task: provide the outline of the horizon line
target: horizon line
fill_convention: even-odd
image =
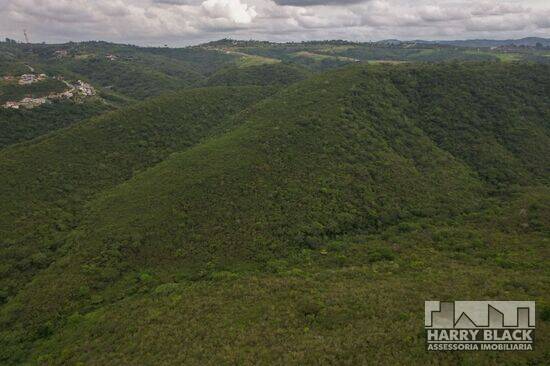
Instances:
[[[342,42],[352,44],[370,44],[396,42],[403,43],[419,43],[449,45],[450,43],[467,42],[506,42],[523,41],[529,39],[538,39],[550,42],[550,38],[535,36],[525,36],[527,37],[502,39],[492,38],[481,38],[459,39],[449,40],[425,39],[403,40],[395,38],[390,38],[379,40],[361,41],[357,41],[345,39],[321,39],[302,41],[274,41],[255,39],[223,38],[191,44],[184,46],[170,46],[166,44],[162,46],[146,45],[140,45],[136,43],[126,43],[122,41],[110,41],[98,39],[96,40],[88,40],[57,42],[27,42],[20,40],[7,37],[0,37],[0,43],[7,43],[7,40],[15,41],[16,44],[27,45],[62,45],[74,43],[78,44],[85,43],[105,43],[119,45],[131,46],[145,48],[182,48],[195,47],[223,41],[244,42],[252,42],[274,44],[299,44],[331,42]]]

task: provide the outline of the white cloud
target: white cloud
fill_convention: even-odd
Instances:
[[[206,0],[201,5],[207,14],[209,16],[213,18],[221,18],[230,20],[238,24],[250,24],[257,14],[253,6],[250,6],[238,0]]]
[[[450,39],[483,37],[500,38],[521,37],[533,35],[550,37],[550,5],[549,1],[533,0],[516,1],[510,0],[332,0],[51,0],[0,0],[0,37],[22,39],[22,29],[28,29],[33,41],[59,41],[101,39],[112,41],[145,44],[163,44],[182,45],[225,37],[267,39],[280,41],[341,38],[360,41],[389,38],[413,39],[417,38],[440,39]]]
[[[535,18],[535,25],[543,29],[550,29],[550,9],[545,10],[547,11],[538,12]]]

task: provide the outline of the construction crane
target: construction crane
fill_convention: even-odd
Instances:
[[[29,41],[29,39],[26,29],[23,30],[23,31],[26,42],[27,44],[31,43]]]

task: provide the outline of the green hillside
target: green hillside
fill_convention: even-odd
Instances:
[[[154,64],[147,68],[142,65],[136,65],[136,62],[123,61],[109,61],[105,59],[95,59],[73,61],[68,63],[66,67],[72,72],[79,75],[83,75],[86,79],[101,87],[108,88],[115,92],[135,98],[140,99],[158,95],[166,91],[175,90],[190,86],[201,80],[201,76],[189,70],[187,74],[174,76],[156,70]]]
[[[37,137],[59,129],[67,127],[75,123],[106,112],[112,110],[113,107],[99,101],[96,100],[84,103],[75,103],[68,101],[52,104],[47,104],[37,109],[27,110],[0,110],[0,149],[19,142],[31,140]]]
[[[542,364],[550,355],[542,345],[529,353],[426,353],[423,336],[423,302],[428,299],[461,299],[538,300],[537,338],[543,339],[550,334],[549,260],[550,202],[548,179],[550,82],[548,65],[473,63],[432,65],[360,65],[318,75],[276,92],[261,88],[207,88],[181,92],[103,116],[37,140],[9,148],[0,153],[0,169],[8,173],[0,188],[5,201],[1,210],[3,274],[9,279],[0,311],[0,362],[11,364],[282,364],[448,364]]]
[[[206,82],[206,86],[233,86],[248,85],[267,86],[271,85],[278,86],[288,85],[305,79],[310,76],[310,72],[302,68],[291,65],[279,63],[280,64],[274,64],[258,65],[246,67],[228,67],[220,70],[209,77]]]
[[[50,93],[58,93],[64,91],[67,87],[61,81],[55,80],[47,80],[29,85],[21,86],[12,84],[6,85],[0,89],[0,104],[3,104],[8,101],[16,101],[28,96],[28,97],[37,98],[46,96]]]
[[[419,127],[439,146],[465,162],[482,178],[496,186],[508,187],[513,184],[549,183],[547,156],[550,156],[550,109],[548,105],[550,93],[550,67],[541,65],[519,65],[512,67],[505,64],[479,64],[475,66],[468,63],[443,65],[436,68],[411,66],[408,74],[390,71],[393,83],[408,98],[410,111],[415,117]]]
[[[9,101],[18,101],[25,97],[40,97],[66,90],[68,86],[52,77],[60,76],[69,81],[83,80],[90,83],[97,92],[97,96],[81,104],[73,101],[55,102],[35,108],[31,111],[0,110],[0,147],[31,139],[81,121],[91,117],[128,104],[134,101],[156,96],[168,92],[196,86],[204,81],[204,77],[196,68],[193,63],[140,51],[138,47],[96,42],[70,43],[60,45],[4,43],[0,41],[0,104]],[[23,73],[48,74],[47,80],[20,87],[16,81]]]
[[[68,101],[43,105],[32,111],[17,111],[0,109],[0,147],[31,139],[120,107],[168,92],[206,85],[207,79],[215,73],[214,80],[207,85],[259,85],[257,81],[252,82],[254,77],[263,77],[262,85],[270,84],[281,85],[302,79],[305,73],[293,67],[268,69],[254,68],[249,71],[239,69],[236,75],[229,75],[219,71],[236,69],[241,60],[254,56],[230,54],[198,47],[190,47],[178,49],[158,48],[147,48],[103,42],[87,42],[59,44],[20,44],[13,42],[0,42],[0,104],[9,101],[18,101],[25,97],[40,97],[67,89],[66,85],[53,77],[60,76],[69,81],[83,80],[91,84],[97,92],[97,96],[89,103],[81,104]],[[26,73],[46,73],[49,79],[22,87],[16,83],[19,76]],[[281,70],[289,71],[288,75]]]
[[[190,147],[220,130],[231,127],[231,116],[272,93],[272,89],[263,89],[255,87],[233,88],[221,88],[197,89],[166,95],[120,111],[108,113],[34,140],[7,148],[0,152],[0,169],[3,173],[0,182],[0,191],[3,198],[0,204],[0,255],[3,260],[0,287],[4,296],[15,293],[36,271],[48,266],[63,243],[63,236],[78,224],[81,209],[90,197],[102,190],[116,185],[132,177],[135,173],[159,162],[170,154]]]
[[[146,48],[142,51],[153,54],[166,57],[172,59],[186,62],[192,65],[193,69],[203,75],[210,75],[222,68],[231,65],[237,64],[239,60],[243,56],[236,55],[205,48],[200,46],[192,46],[194,47],[178,48]]]
[[[521,41],[517,43],[505,41],[496,46],[489,41],[484,45],[477,45],[473,42],[461,45],[444,42],[400,41],[362,42],[352,42],[340,40],[328,41],[295,42],[279,43],[249,40],[251,41],[225,39],[206,44],[201,47],[227,52],[252,55],[299,64],[312,70],[326,70],[352,64],[358,61],[377,62],[439,62],[462,61],[501,61],[505,62],[518,61],[525,61],[541,63],[549,63],[548,56],[550,52],[549,48],[538,48],[534,45],[521,45]]]
[[[90,83],[97,89],[120,95],[127,98],[140,100],[167,92],[198,85],[208,76],[220,69],[236,64],[244,56],[228,55],[217,51],[191,47],[179,49],[147,48],[103,42],[88,42],[57,44],[21,44],[9,42],[0,42],[0,77],[12,75],[16,76],[26,73],[45,73],[51,76],[63,76],[67,79],[81,79]],[[0,87],[0,101],[14,94],[27,94],[31,92],[19,87],[15,86],[5,92]],[[53,91],[54,86],[47,83],[40,83],[44,91]],[[31,85],[30,89],[36,89],[37,85]]]
[[[227,39],[200,45],[181,48],[142,47],[104,42],[72,42],[61,44],[29,44],[12,41],[0,42],[0,77],[16,77],[26,73],[46,73],[49,77],[60,76],[72,81],[83,80],[90,83],[98,93],[99,101],[104,103],[106,108],[94,108],[100,104],[86,105],[85,110],[93,109],[92,113],[84,112],[80,115],[68,111],[78,107],[68,108],[66,104],[52,104],[43,114],[44,106],[39,107],[40,120],[38,125],[29,124],[29,120],[35,120],[34,116],[29,117],[18,114],[0,115],[0,122],[8,128],[2,131],[3,145],[26,140],[70,125],[93,115],[167,92],[207,85],[264,85],[271,82],[282,86],[303,79],[309,72],[322,72],[360,62],[382,63],[471,61],[514,62],[525,61],[548,64],[550,51],[532,44],[523,46],[503,46],[495,49],[483,46],[458,47],[454,44],[422,42],[373,42],[361,43],[341,41],[328,41],[279,43],[250,41],[236,41]],[[29,96],[39,97],[65,89],[64,84],[57,80],[50,79],[43,82],[21,87],[14,82],[0,81],[0,103],[7,101],[16,101]]]

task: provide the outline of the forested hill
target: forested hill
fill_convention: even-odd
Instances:
[[[4,294],[14,294],[38,270],[48,266],[55,258],[55,252],[62,245],[64,235],[77,225],[82,208],[93,195],[104,189],[110,188],[132,177],[135,173],[158,163],[174,152],[184,150],[217,133],[232,128],[232,116],[274,92],[274,88],[245,87],[239,88],[218,87],[205,89],[193,89],[152,99],[126,109],[102,115],[34,140],[7,148],[0,152],[0,166],[3,173],[0,182],[0,191],[3,198],[0,213],[0,255],[4,261],[4,265],[12,269],[2,276],[0,284]]]
[[[63,44],[34,44],[18,43],[10,39],[0,43],[0,148],[28,140],[124,106],[172,91],[214,85],[236,86],[241,85],[286,85],[303,79],[312,74],[360,63],[373,63],[448,62],[461,61],[468,62],[483,61],[499,63],[521,62],[550,63],[550,49],[542,39],[527,39],[516,43],[466,43],[458,45],[453,43],[414,41],[408,42],[388,41],[360,43],[343,41],[324,41],[293,43],[280,43],[253,41],[222,40],[194,46],[178,48],[158,47],[143,47],[103,42],[71,42]],[[94,90],[93,96],[68,98],[61,101],[48,99],[46,103],[39,100],[67,90],[66,83],[75,84],[79,81],[87,82]],[[26,98],[33,98],[38,107],[29,102],[17,110],[4,108],[4,103],[20,103]],[[46,76],[31,84],[19,84],[21,77],[28,74]]]
[[[550,200],[548,160],[550,153],[550,65],[490,62],[486,63],[396,64],[356,65],[311,76],[295,66],[289,80],[274,72],[277,88],[261,86],[201,88],[182,92],[136,104],[0,152],[2,201],[0,205],[3,293],[0,314],[0,364],[213,364],[543,364],[549,353],[544,347],[520,353],[427,354],[423,337],[424,300],[433,298],[538,300],[537,338],[550,336],[549,260]],[[221,70],[210,83],[233,85],[233,75]],[[251,69],[236,75],[246,83],[264,73]]]

